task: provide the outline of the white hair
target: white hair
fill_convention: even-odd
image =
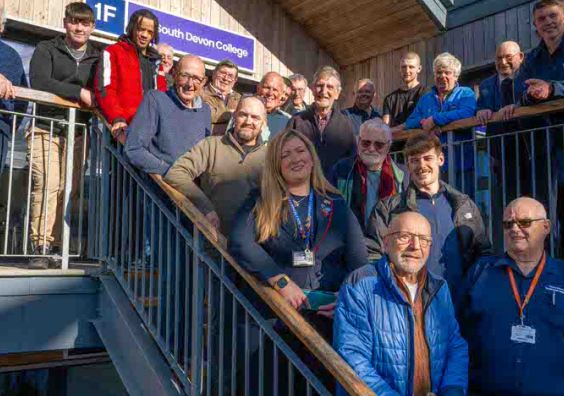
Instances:
[[[392,133],[390,127],[386,124],[385,124],[381,118],[374,118],[366,121],[360,126],[360,131],[359,136],[364,131],[381,131],[385,134],[387,139],[391,141],[392,139]]]
[[[341,85],[341,79],[340,75],[336,69],[330,66],[326,65],[327,66],[323,66],[316,71],[313,77],[313,82],[314,84],[322,78],[328,78],[333,77],[338,81],[339,87],[340,89]]]
[[[461,72],[462,66],[461,62],[455,57],[451,53],[445,52],[440,54],[434,59],[433,64],[433,71],[436,72],[440,68],[445,68],[452,71],[455,77],[458,78]]]

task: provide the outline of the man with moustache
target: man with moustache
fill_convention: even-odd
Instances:
[[[167,90],[166,80],[164,76],[158,74],[157,64],[161,57],[151,44],[159,44],[159,25],[157,17],[150,11],[146,9],[141,9],[132,13],[126,28],[126,34],[119,37],[118,42],[107,47],[103,52],[96,75],[95,93],[98,106],[106,120],[112,125],[111,132],[114,138],[123,145],[126,140],[126,130],[142,101],[144,95],[152,89]]]
[[[67,127],[56,122],[52,123],[46,118],[68,120],[68,110],[59,107],[37,104],[37,115],[45,118],[38,118],[34,126],[27,129],[26,136],[32,179],[30,219],[31,239],[36,257],[30,261],[29,267],[33,269],[47,269],[49,264],[59,264],[45,257],[54,253],[61,248],[64,184],[66,167]],[[64,19],[65,35],[39,43],[34,51],[30,64],[30,82],[33,89],[49,92],[69,100],[78,102],[85,107],[92,107],[95,103],[94,95],[92,91],[95,72],[99,56],[99,50],[88,40],[94,28],[94,12],[86,3],[74,2],[66,5]],[[80,179],[85,165],[82,161],[85,135],[77,128],[74,139],[73,169],[72,176],[72,184],[71,199],[75,209],[78,204]],[[76,122],[87,124],[91,117],[91,113],[84,111],[77,111]]]
[[[264,99],[265,106],[267,113],[267,122],[266,127],[262,134],[262,137],[264,141],[270,140],[279,132],[285,128],[290,118],[289,114],[280,109],[281,105],[283,104],[282,99],[286,89],[286,85],[282,76],[278,73],[273,71],[265,74],[257,88],[257,95]]]
[[[402,80],[401,86],[395,91],[385,97],[383,107],[383,119],[386,124],[393,128],[404,123],[412,112],[417,104],[419,100],[426,90],[425,86],[420,83],[418,77],[422,70],[420,58],[418,54],[414,52],[408,52],[400,59],[400,72]]]
[[[212,120],[212,134],[216,136],[221,136],[225,133],[234,111],[241,97],[239,93],[234,90],[234,87],[237,82],[238,74],[238,68],[236,64],[229,60],[223,60],[216,65],[210,83],[203,88],[202,96],[204,100],[211,108]]]
[[[181,192],[197,206],[214,227],[221,231],[224,235],[228,235],[236,212],[253,189],[258,188],[267,147],[260,136],[263,126],[266,122],[266,109],[261,99],[254,96],[246,96],[241,99],[233,116],[233,126],[222,136],[211,136],[201,141],[189,151],[176,160],[165,176],[165,181]],[[199,177],[199,185],[194,181]]]
[[[372,213],[367,226],[368,246],[369,254],[377,259],[383,255],[383,240],[394,217],[405,211],[415,211],[421,213],[431,224],[433,243],[431,247],[428,268],[432,273],[447,280],[451,290],[456,290],[468,268],[481,256],[490,252],[491,248],[481,215],[475,203],[466,195],[440,180],[440,168],[444,163],[444,157],[439,139],[434,135],[420,133],[411,137],[405,144],[404,154],[410,175],[410,183],[404,192],[378,202]]]
[[[334,332],[334,348],[355,371],[358,376],[378,395],[403,395],[426,396],[431,392],[436,395],[465,396],[468,383],[468,348],[465,340],[461,337],[448,286],[445,281],[426,269],[431,262],[430,251],[435,241],[432,236],[431,225],[423,215],[408,210],[396,216],[391,222],[383,239],[385,255],[379,260],[354,271],[340,289],[335,315]],[[345,391],[339,386],[337,395],[346,395]]]
[[[209,107],[199,95],[200,88],[205,84],[205,65],[199,57],[192,55],[186,55],[179,60],[174,75],[174,86],[166,92],[151,90],[145,95],[139,108],[128,129],[128,138],[125,145],[125,155],[134,166],[146,173],[164,175],[177,158],[188,151],[200,141],[211,134],[211,112]]]
[[[357,136],[363,123],[371,119],[380,118],[378,111],[371,105],[375,97],[376,90],[374,82],[366,77],[357,81],[354,89],[355,101],[353,106],[344,110],[343,113],[349,117],[353,124],[355,136]]]
[[[545,241],[550,236],[551,223],[542,204],[532,198],[522,197],[511,202],[504,211],[502,224],[504,232],[505,254],[483,258],[469,271],[465,281],[458,309],[462,332],[468,342],[471,359],[470,375],[471,393],[487,396],[500,395],[539,395],[550,396],[563,395],[564,373],[561,360],[564,353],[564,261],[551,258],[545,248]]]
[[[389,153],[392,142],[391,129],[379,119],[371,119],[362,124],[358,138],[358,155],[353,157],[343,159],[335,165],[330,176],[331,183],[339,189],[364,230],[375,205],[380,200],[402,192],[407,185],[408,176],[392,159]]]
[[[313,142],[320,159],[325,175],[329,174],[334,165],[341,159],[352,156],[356,150],[356,142],[353,125],[349,118],[340,111],[336,102],[342,92],[340,74],[332,66],[323,66],[315,73],[311,87],[314,97],[314,102],[308,109],[294,115],[288,124],[290,128],[295,129],[302,133]]]

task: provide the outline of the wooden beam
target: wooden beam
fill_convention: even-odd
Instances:
[[[20,87],[16,87],[16,95],[18,99],[28,101],[38,102],[44,104],[54,105],[63,107],[74,108],[81,108],[79,103],[70,101],[62,98],[56,95],[41,91]]]
[[[564,99],[559,99],[531,106],[524,106],[516,108],[512,119],[541,115],[564,110]],[[450,131],[454,131],[479,126],[481,125],[480,121],[475,117],[471,117],[453,122],[440,128],[442,133]],[[406,140],[415,133],[420,132],[424,132],[420,129],[412,129],[399,132],[393,134],[393,141],[399,141]],[[495,112],[492,116],[490,123],[503,121],[501,114],[499,112]]]

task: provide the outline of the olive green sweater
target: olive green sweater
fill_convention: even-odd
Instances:
[[[201,212],[205,215],[212,211],[216,211],[221,223],[221,232],[228,236],[235,214],[246,199],[251,191],[259,186],[267,147],[261,142],[247,154],[235,139],[230,131],[222,136],[213,136],[203,139],[189,151],[177,159],[165,176],[165,181],[181,192],[198,207]],[[199,186],[193,181],[198,177],[200,181]]]

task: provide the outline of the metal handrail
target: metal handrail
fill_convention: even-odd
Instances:
[[[351,396],[376,395],[356,374],[352,369],[306,320],[279,294],[259,281],[236,262],[234,258],[228,253],[227,248],[226,238],[213,227],[205,217],[185,196],[163,181],[160,175],[150,175],[153,179],[173,201],[182,212],[191,220],[214,247],[221,253],[223,257],[231,266],[263,300],[272,310],[315,356]],[[17,100],[31,100],[45,104],[91,111],[109,128],[107,123],[96,109],[88,108],[81,108],[79,104],[61,98],[53,94],[25,88],[16,87]]]

